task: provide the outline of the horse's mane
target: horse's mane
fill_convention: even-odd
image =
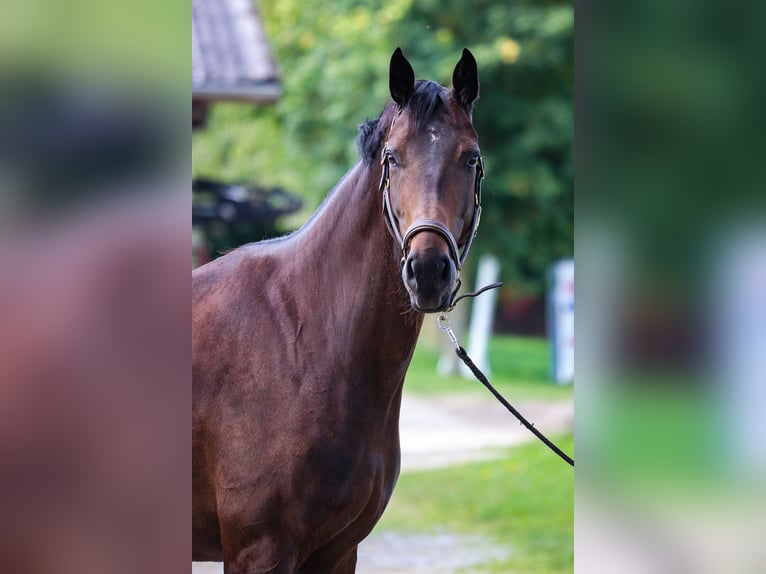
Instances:
[[[410,114],[414,129],[418,129],[432,118],[436,110],[447,102],[445,100],[447,92],[446,88],[433,81],[425,80],[418,80],[415,85],[415,90],[406,103],[405,108]],[[398,107],[396,103],[390,101],[379,117],[362,123],[359,127],[356,143],[364,163],[368,164],[379,156],[382,143],[387,134]]]

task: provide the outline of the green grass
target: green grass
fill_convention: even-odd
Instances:
[[[573,392],[572,385],[557,385],[549,377],[549,363],[550,351],[548,342],[544,339],[504,336],[496,336],[491,339],[489,347],[489,361],[491,368],[489,379],[492,384],[511,401],[515,398],[532,399],[563,400],[571,399]],[[455,392],[489,393],[478,381],[457,376],[440,376],[436,371],[439,349],[420,343],[416,350],[406,378],[405,391],[420,394]]]
[[[478,534],[511,551],[507,561],[484,564],[487,572],[515,572],[529,574],[560,574],[573,572],[573,509],[574,471],[539,443],[535,442],[509,449],[507,457],[496,461],[475,463],[439,470],[405,474],[401,476],[388,509],[377,529],[404,532],[437,533],[444,530],[460,534]],[[575,452],[572,434],[553,438],[568,453]]]

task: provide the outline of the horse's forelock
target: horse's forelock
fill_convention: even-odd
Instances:
[[[415,90],[406,105],[410,115],[410,120],[413,124],[414,129],[419,129],[426,123],[431,120],[436,110],[446,104],[447,89],[435,82],[427,80],[421,80],[416,83]]]
[[[418,129],[432,118],[435,112],[440,106],[445,105],[447,90],[436,82],[425,80],[419,80],[416,84],[414,92],[406,104],[406,108],[409,113],[414,129]],[[360,125],[357,138],[357,146],[364,162],[368,164],[380,155],[381,147],[391,125],[397,106],[394,102],[390,102],[378,118],[368,120]]]

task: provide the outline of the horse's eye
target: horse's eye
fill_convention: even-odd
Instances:
[[[398,164],[393,154],[389,152],[389,153],[386,154],[386,158],[390,166],[392,166],[396,167]]]
[[[480,156],[474,156],[469,159],[469,160],[467,165],[472,168],[476,167],[478,165],[479,157]]]

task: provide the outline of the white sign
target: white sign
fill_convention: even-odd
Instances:
[[[549,339],[551,343],[552,355],[552,378],[558,383],[569,383],[574,381],[574,260],[563,260],[553,265],[550,271],[548,310]]]
[[[766,420],[763,415],[766,404],[766,233],[760,228],[749,232],[744,229],[738,234],[732,237],[721,247],[714,271],[717,284],[713,304],[715,322],[712,331],[715,348],[717,382],[724,414],[722,419],[725,424],[722,435],[726,451],[732,463],[732,468],[761,476],[766,475]]]

